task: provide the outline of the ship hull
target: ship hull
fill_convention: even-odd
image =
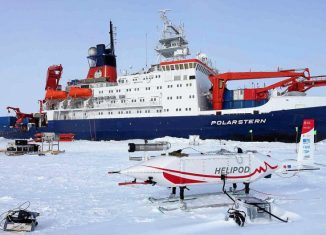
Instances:
[[[183,116],[159,117],[125,118],[95,119],[73,120],[61,120],[49,121],[48,127],[40,128],[32,128],[28,131],[24,131],[6,126],[1,125],[0,130],[0,136],[11,139],[18,138],[31,138],[37,133],[42,132],[71,133],[75,133],[75,139],[96,140],[115,140],[138,139],[151,139],[168,136],[187,138],[191,135],[198,135],[203,139],[221,139],[247,141],[270,141],[293,142],[298,141],[300,131],[304,119],[315,119],[317,133],[316,134],[316,141],[326,139],[326,107],[308,108],[277,111],[261,114],[243,114],[213,115]]]

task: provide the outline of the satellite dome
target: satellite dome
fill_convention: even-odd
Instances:
[[[91,56],[96,56],[97,55],[97,51],[96,47],[90,47],[88,50],[88,55]]]

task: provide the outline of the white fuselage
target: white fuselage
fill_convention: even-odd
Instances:
[[[227,182],[235,183],[240,182],[245,182],[247,183],[255,181],[268,175],[279,169],[279,165],[277,161],[268,156],[257,153],[248,152],[246,153],[232,153],[228,154],[200,155],[182,157],[166,156],[160,156],[124,170],[120,171],[120,173],[142,181],[151,180],[159,185],[171,187],[179,186],[205,184],[211,184],[222,183],[221,177],[225,176]]]

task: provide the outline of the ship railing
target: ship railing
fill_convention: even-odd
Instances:
[[[163,104],[159,101],[148,101],[150,102],[146,102],[126,103],[104,103],[96,104],[76,105],[71,105],[61,106],[61,109],[64,110],[85,109],[83,108],[90,109],[99,109],[103,108],[105,109],[109,108],[116,109],[122,108],[120,109],[136,108],[155,107],[161,107],[162,105]],[[48,108],[48,110],[56,110],[59,108],[53,108],[55,109]]]
[[[118,107],[139,107],[154,106],[160,106],[162,105],[161,102],[155,101],[157,102],[153,101],[149,101],[151,102],[144,102],[128,103],[123,103],[123,105],[115,105]]]
[[[148,101],[150,102],[145,102],[127,103],[113,103],[105,104],[103,103],[94,105],[93,107],[98,108],[128,108],[141,107],[158,106],[162,106],[161,102],[159,101]]]

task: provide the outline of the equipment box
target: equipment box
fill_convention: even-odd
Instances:
[[[239,200],[243,201],[245,204],[246,209],[247,207],[247,217],[248,215],[251,221],[255,221],[257,219],[264,219],[271,220],[271,207],[270,203],[264,200],[255,197],[251,197],[247,196],[249,197],[244,197]]]

